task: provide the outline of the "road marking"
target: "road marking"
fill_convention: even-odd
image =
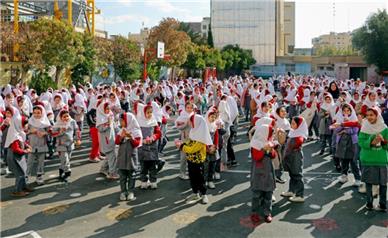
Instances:
[[[117,220],[118,221],[123,220],[128,218],[132,215],[133,211],[129,208],[125,209],[123,208],[120,208],[116,209],[110,209],[106,214],[107,219],[113,221]]]
[[[172,218],[173,222],[177,224],[184,225],[186,225],[195,222],[199,217],[200,216],[196,213],[186,212],[182,212],[182,213],[174,215]]]
[[[63,213],[71,206],[67,204],[63,204],[63,205],[52,206],[46,207],[48,208],[43,209],[42,213],[45,215],[54,215],[58,214]]]
[[[33,231],[28,231],[26,232],[20,233],[15,235],[4,237],[5,238],[26,238],[31,236],[33,238],[42,238],[37,232]]]

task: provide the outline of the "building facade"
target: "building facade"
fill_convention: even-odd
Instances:
[[[140,29],[140,33],[129,33],[128,35],[128,39],[129,39],[141,45],[141,44],[146,45],[147,39],[150,33],[150,29],[145,27],[145,28]]]
[[[316,54],[319,49],[324,49],[325,47],[329,47],[334,48],[338,50],[340,50],[352,48],[352,39],[351,32],[346,32],[340,33],[330,32],[330,34],[327,34],[316,37],[312,39],[313,50],[313,54]]]
[[[193,32],[200,34],[202,38],[207,39],[208,35],[209,28],[210,22],[210,17],[204,17],[201,22],[185,22],[185,24],[187,24]]]
[[[276,56],[282,56],[293,50],[295,39],[295,4],[286,3],[282,0],[247,0],[243,1],[235,0],[211,0],[211,27],[213,36],[213,40],[215,47],[222,48],[227,45],[233,45],[237,44],[242,48],[251,50],[254,58],[256,59],[256,64],[261,65],[274,65],[276,62]]]

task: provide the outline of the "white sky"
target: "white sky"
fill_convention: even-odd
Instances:
[[[96,0],[96,6],[102,10],[102,14],[97,16],[97,28],[107,30],[109,34],[118,34],[127,35],[129,31],[134,33],[139,32],[143,22],[146,27],[156,26],[163,17],[173,17],[183,21],[201,21],[202,17],[206,17],[210,15],[210,0]],[[332,31],[339,32],[351,31],[361,26],[370,14],[375,12],[379,9],[388,9],[388,0],[295,0],[296,4],[296,48],[311,47],[311,39],[322,34],[326,34]],[[335,7],[335,16],[334,14],[334,5]]]

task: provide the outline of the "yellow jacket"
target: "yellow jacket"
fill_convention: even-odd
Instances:
[[[181,149],[185,154],[186,152],[186,159],[191,162],[194,163],[204,163],[206,159],[206,145],[200,142],[191,140],[188,140],[182,144]]]

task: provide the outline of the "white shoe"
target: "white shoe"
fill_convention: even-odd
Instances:
[[[36,181],[37,185],[44,185],[44,181],[42,176],[40,176],[36,178]]]
[[[147,189],[148,187],[148,182],[141,182],[141,184],[140,188],[143,189]]]
[[[276,202],[276,198],[273,194],[272,197],[272,202]]]
[[[295,194],[291,192],[282,192],[281,195],[283,197],[293,197]]]
[[[128,197],[127,195],[127,200],[132,201],[134,201],[136,199],[134,193],[133,192],[129,192]]]
[[[364,194],[366,193],[366,187],[365,183],[362,183],[359,187],[358,192]]]
[[[127,199],[127,198],[125,193],[121,193],[120,196],[120,201],[126,201]]]
[[[353,185],[353,186],[358,187],[362,186],[361,185],[361,181],[359,180],[355,180],[354,184]]]
[[[156,182],[150,184],[151,189],[157,189],[158,187]]]
[[[5,170],[6,175],[11,175],[12,174],[12,170],[11,172],[7,166]]]
[[[220,173],[216,172],[215,171],[214,178],[214,179],[219,180],[221,179]]]
[[[211,181],[207,183],[209,184],[207,185],[209,189],[215,189],[215,186],[214,182]]]
[[[202,202],[203,204],[207,204],[209,201],[207,195],[203,195],[202,198]]]
[[[294,197],[290,197],[289,200],[292,202],[304,202],[304,198],[302,197],[296,196],[298,197],[292,196]]]
[[[184,174],[180,174],[179,177],[179,178],[183,180],[187,180],[190,178],[188,176]]]
[[[377,185],[372,185],[372,194],[374,198],[378,196],[379,194],[379,186]]]
[[[345,183],[348,181],[348,176],[346,175],[341,175],[339,179],[339,182],[344,184]]]
[[[199,194],[191,194],[186,200],[187,204],[193,204],[199,201],[201,198]]]

